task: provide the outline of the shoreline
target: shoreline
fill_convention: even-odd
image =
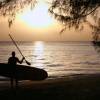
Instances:
[[[96,97],[99,100],[100,96],[100,74],[88,74],[86,75],[80,75],[72,76],[64,78],[52,80],[46,80],[48,79],[41,81],[20,81],[19,83],[19,87],[15,89],[16,88],[12,89],[10,87],[10,80],[9,82],[4,84],[0,84],[0,97],[2,97],[4,99],[8,99],[12,100],[17,98],[18,99],[25,99],[25,100],[30,98],[39,100],[40,99],[45,99],[49,100],[53,99],[58,100],[88,100],[97,100]]]

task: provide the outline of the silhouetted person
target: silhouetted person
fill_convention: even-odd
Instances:
[[[14,50],[12,53],[12,55],[13,56],[9,57],[8,62],[9,65],[10,63],[11,71],[11,87],[13,87],[13,82],[15,78],[16,86],[17,88],[18,85],[17,72],[16,68],[16,64],[19,63],[21,64],[25,58],[23,56],[22,60],[20,60],[14,55],[16,55]]]

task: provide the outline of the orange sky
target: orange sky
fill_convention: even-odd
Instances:
[[[7,19],[1,17],[0,24],[0,41],[9,41],[10,39],[8,35],[8,33],[11,33],[16,40],[19,41],[90,41],[92,38],[91,32],[89,28],[89,27],[86,26],[84,30],[82,31],[76,31],[73,29],[69,29],[71,30],[67,29],[61,36],[59,33],[62,28],[60,23],[59,23],[48,14],[47,8],[48,10],[48,5],[42,2],[41,2],[38,4],[37,5],[33,11],[31,11],[27,8],[28,9],[25,9],[23,13],[17,15],[15,20],[11,28],[9,30],[8,23]]]

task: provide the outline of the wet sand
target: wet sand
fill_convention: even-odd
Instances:
[[[48,80],[38,81],[21,81],[19,82],[19,86],[20,87],[11,89],[10,87],[10,83],[9,81],[3,82],[0,83],[0,98],[2,98],[2,100],[6,99],[7,100],[19,100],[17,99],[27,100],[31,99],[32,100],[64,100],[99,100],[100,98],[100,74],[91,74],[89,75],[81,75],[69,76],[65,78],[58,79],[52,80]]]

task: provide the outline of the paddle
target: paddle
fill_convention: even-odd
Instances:
[[[21,51],[14,40],[10,34],[9,33],[9,37],[10,37],[12,41],[15,45],[22,56],[23,57],[25,58]],[[30,65],[32,64],[25,59],[25,62],[29,65]]]

